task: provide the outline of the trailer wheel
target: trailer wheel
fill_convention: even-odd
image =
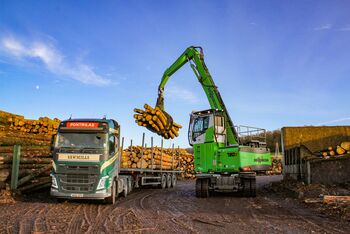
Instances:
[[[128,192],[129,194],[128,183],[128,179],[127,182],[124,186],[123,193],[123,197],[125,197],[126,199]]]
[[[161,177],[161,188],[164,189],[166,188],[167,182],[167,178],[166,174],[162,174]]]
[[[116,200],[117,192],[117,183],[114,179],[111,187],[111,196],[106,198],[105,197],[105,202],[108,204],[115,204]]]
[[[198,179],[197,177],[196,182],[195,189],[195,193],[196,197],[200,198],[201,197],[202,183],[202,179]]]
[[[209,179],[202,179],[202,183],[200,184],[202,184],[201,195],[202,198],[208,198],[209,196]]]
[[[171,179],[172,179],[171,183],[171,187],[176,187],[177,181],[177,177],[175,173],[173,175],[172,173]]]
[[[172,177],[170,173],[169,173],[166,175],[167,179],[167,183],[166,187],[169,188],[171,188],[172,181]]]
[[[128,184],[127,182],[128,186],[128,192],[130,193],[132,191],[133,187],[133,179],[131,176],[128,180]]]

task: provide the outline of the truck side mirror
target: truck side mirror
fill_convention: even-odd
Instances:
[[[56,138],[56,134],[55,134],[51,136],[50,147],[50,151],[52,154],[53,149],[54,151],[54,146]]]

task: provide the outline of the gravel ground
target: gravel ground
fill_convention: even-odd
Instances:
[[[293,198],[285,198],[280,194],[271,192],[263,187],[271,182],[280,180],[281,176],[258,176],[258,194],[256,198],[245,198],[232,194],[217,194],[213,197],[201,199],[195,197],[194,186],[194,181],[179,181],[177,188],[161,190],[152,188],[133,191],[127,198],[119,198],[117,205],[106,205],[98,202],[84,201],[74,201],[58,203],[46,193],[35,194],[22,199],[14,204],[0,204],[0,233],[175,233],[306,233],[350,233],[350,222],[344,222],[316,213]]]

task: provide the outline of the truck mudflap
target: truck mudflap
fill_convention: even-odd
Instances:
[[[50,195],[58,198],[71,199],[97,199],[97,200],[101,199],[101,200],[111,196],[111,192],[110,189],[106,189],[98,191],[95,193],[71,193],[59,192],[57,189],[51,188]]]

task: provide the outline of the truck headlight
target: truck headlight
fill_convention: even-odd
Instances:
[[[52,179],[52,187],[58,189],[58,186],[57,181],[55,177],[56,176],[51,175]]]
[[[101,178],[97,187],[97,190],[102,189],[106,188],[105,187],[106,180],[108,179],[108,176],[105,176]]]

